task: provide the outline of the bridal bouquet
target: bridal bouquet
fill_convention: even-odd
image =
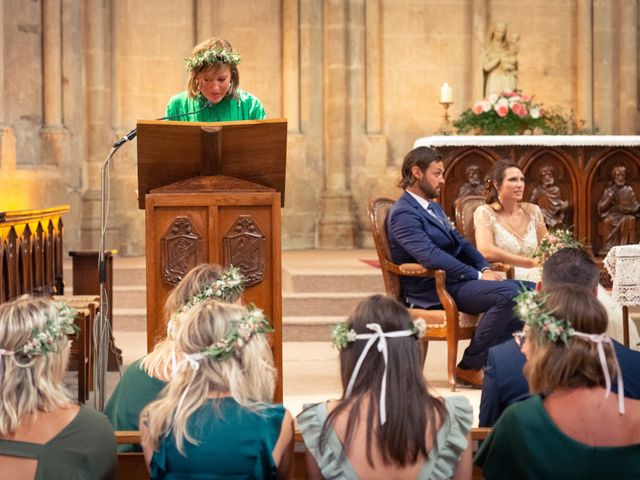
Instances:
[[[549,257],[562,248],[581,248],[582,244],[578,241],[574,239],[573,235],[569,229],[554,229],[549,232],[541,241],[536,250],[534,256],[540,259],[540,263],[544,264]]]

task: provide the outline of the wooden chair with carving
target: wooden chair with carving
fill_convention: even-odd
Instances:
[[[475,195],[466,196],[457,198],[454,202],[455,220],[455,225],[458,230],[472,245],[476,246],[475,239],[475,230],[473,217],[476,209],[485,203],[485,199],[483,196]]]
[[[455,222],[455,226],[462,236],[474,246],[476,246],[475,237],[474,213],[477,208],[485,203],[485,197],[477,195],[470,195],[457,198],[454,202]],[[493,270],[505,272],[508,279],[514,279],[515,271],[513,266],[502,262],[489,262]]]
[[[392,262],[386,227],[386,219],[389,211],[395,201],[389,198],[377,197],[369,200],[368,211],[374,242],[378,256],[387,295],[403,303],[400,285],[400,276],[412,276],[431,277],[435,278],[436,289],[443,310],[427,310],[416,308],[408,308],[414,321],[420,318],[425,320],[427,328],[423,346],[423,354],[425,359],[429,340],[447,341],[447,370],[450,389],[455,392],[456,381],[455,370],[457,359],[458,341],[471,338],[474,334],[478,319],[478,315],[472,315],[459,311],[455,302],[445,288],[446,274],[443,270],[431,270],[415,263],[398,265]]]

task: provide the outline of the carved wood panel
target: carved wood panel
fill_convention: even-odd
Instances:
[[[606,244],[607,224],[598,210],[598,204],[611,182],[612,170],[617,166],[624,166],[626,170],[626,183],[634,193],[636,199],[640,199],[640,147],[574,146],[443,146],[438,148],[445,162],[445,183],[439,199],[450,219],[455,217],[453,204],[466,180],[465,174],[470,165],[477,165],[484,175],[492,164],[500,158],[507,158],[517,163],[524,172],[526,185],[524,199],[529,202],[540,186],[544,169],[552,170],[553,184],[547,193],[551,202],[556,201],[555,207],[562,207],[565,201],[567,207],[556,213],[554,219],[562,221],[555,225],[571,228],[575,235],[579,239],[598,256],[604,256],[608,249]],[[636,244],[640,239],[640,210],[635,215],[636,221],[633,227],[635,236],[626,236],[627,240],[635,238]],[[633,199],[628,199],[629,203],[633,204]],[[539,197],[535,203],[541,203]]]

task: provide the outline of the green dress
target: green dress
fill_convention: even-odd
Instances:
[[[232,479],[262,479],[275,478],[276,468],[272,453],[279,437],[285,413],[283,405],[269,405],[265,409],[255,412],[242,407],[232,398],[223,398],[219,400],[210,399],[190,416],[187,422],[187,430],[198,442],[197,446],[185,440],[184,446],[185,456],[176,449],[174,436],[170,435],[161,439],[157,450],[153,454],[150,466],[152,479],[197,479],[201,480]]]
[[[0,455],[37,459],[37,464],[35,480],[56,480],[61,479],[70,480],[115,479],[117,460],[115,436],[106,418],[100,413],[87,407],[81,406],[78,413],[66,427],[45,444],[38,444],[34,443],[0,439]]]
[[[448,414],[448,419],[437,432],[436,447],[432,449],[418,477],[419,480],[431,479],[438,480],[449,479],[454,475],[460,456],[468,444],[467,437],[473,421],[473,413],[471,405],[465,397],[459,396],[444,398]],[[298,425],[303,437],[306,448],[313,456],[325,479],[358,480],[357,475],[348,458],[342,455],[343,446],[341,441],[335,432],[331,430],[324,445],[320,449],[320,436],[328,414],[325,402],[309,406],[298,415]]]
[[[218,103],[211,106],[196,114],[185,115],[172,120],[178,121],[207,122],[222,122],[246,120],[260,120],[265,118],[265,111],[260,101],[250,93],[237,89],[238,99],[227,96]],[[204,96],[199,95],[195,98],[189,98],[186,91],[184,91],[172,97],[167,105],[165,115],[166,117],[198,111],[206,105],[207,101]]]
[[[141,358],[130,365],[125,371],[109,400],[104,411],[114,430],[139,430],[139,417],[142,410],[147,404],[156,399],[167,383],[148,375],[141,365]],[[124,452],[129,451],[143,451],[139,445],[128,445],[124,444],[118,446],[118,451]]]
[[[544,408],[541,397],[537,395],[526,400],[514,404],[507,408],[498,421],[489,437],[483,443],[474,460],[482,468],[485,478],[491,479],[640,479],[640,445],[632,445],[620,447],[593,447],[572,439],[559,430]]]

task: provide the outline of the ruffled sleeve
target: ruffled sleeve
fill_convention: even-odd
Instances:
[[[342,444],[334,431],[330,429],[323,445],[322,451],[320,451],[320,438],[323,427],[327,417],[326,403],[319,403],[307,407],[297,416],[298,426],[302,434],[306,448],[313,456],[325,479],[357,480],[357,477],[345,455],[341,462]]]
[[[467,437],[471,429],[473,418],[473,410],[468,400],[460,395],[443,399],[448,413],[448,418],[437,433],[437,450],[432,449],[429,459],[419,478],[424,479],[449,479],[454,475],[461,453],[469,446]]]
[[[495,222],[495,215],[490,206],[486,205],[480,205],[474,212],[474,217],[473,219],[475,227],[492,226]]]

